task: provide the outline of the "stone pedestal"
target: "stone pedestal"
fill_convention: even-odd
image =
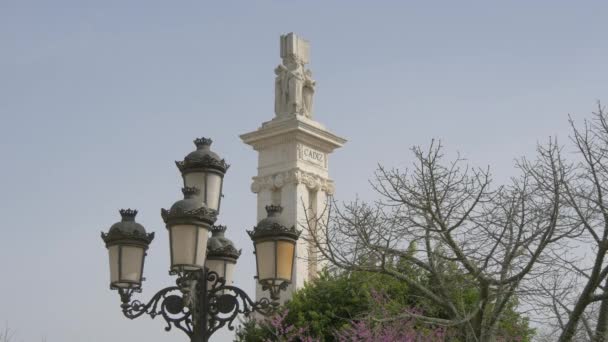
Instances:
[[[314,247],[307,242],[307,218],[323,214],[329,196],[334,193],[334,183],[329,177],[329,155],[335,149],[342,146],[346,140],[331,133],[321,124],[303,115],[276,116],[273,120],[264,123],[255,131],[241,135],[242,141],[253,147],[258,153],[258,173],[253,179],[251,190],[257,194],[257,221],[266,217],[265,206],[271,204],[280,205],[284,208],[281,217],[285,226],[295,226],[304,232],[298,241],[292,284],[286,292],[282,293],[281,302],[291,297],[292,292],[304,286],[305,282],[316,276],[322,266],[317,260]],[[257,298],[268,297],[268,293],[263,293],[258,285],[256,293]]]

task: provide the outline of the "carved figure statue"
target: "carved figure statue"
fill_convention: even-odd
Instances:
[[[285,75],[287,70],[285,66],[280,63],[275,69],[275,75],[276,73],[275,82],[275,114],[278,116],[283,114],[286,112],[287,94],[285,90],[284,84],[286,83],[285,79],[286,79]]]
[[[302,115],[310,118],[312,115],[312,108],[315,82],[312,78],[312,72],[304,67],[308,62],[308,42],[307,42],[291,33],[286,35],[281,36],[281,51],[282,63],[275,70],[275,113],[277,116],[298,115]]]
[[[305,78],[302,92],[303,92],[304,115],[310,118],[312,117],[313,97],[315,89],[316,82],[312,78],[312,73],[310,70],[306,70],[304,74]]]

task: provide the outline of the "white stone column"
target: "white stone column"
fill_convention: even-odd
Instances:
[[[270,189],[264,189],[258,192],[257,193],[258,198],[257,213],[257,220],[258,222],[262,219],[266,217],[267,215],[265,208],[267,206],[273,204],[272,201],[272,190]]]
[[[293,284],[297,288],[303,287],[305,282],[309,279],[309,266],[308,264],[309,258],[307,236],[308,236],[306,216],[307,204],[309,200],[309,196],[306,185],[300,183],[292,187],[296,189],[296,206],[295,210],[296,214],[297,229],[301,230],[302,232],[297,244],[297,256],[295,266]]]
[[[292,283],[287,291],[282,293],[281,301],[289,299],[292,292],[302,287],[309,280],[315,277],[321,265],[310,258],[309,252],[314,249],[306,240],[307,213],[321,214],[324,210],[328,193],[333,194],[334,185],[329,177],[328,160],[330,153],[344,144],[346,140],[333,134],[321,124],[311,118],[311,111],[293,112],[285,106],[293,94],[289,92],[291,88],[282,87],[282,82],[304,70],[308,78],[311,74],[310,70],[305,70],[304,64],[308,63],[309,44],[293,34],[282,36],[281,56],[285,65],[281,64],[276,71],[276,96],[281,97],[276,101],[278,110],[274,119],[263,123],[257,130],[240,136],[243,141],[259,153],[257,175],[253,178],[252,191],[257,194],[257,222],[266,217],[265,205],[278,204],[284,208],[281,217],[284,225],[302,230],[302,236],[298,241]],[[258,299],[269,296],[258,284],[256,294]],[[314,87],[314,81],[307,79],[307,87]]]

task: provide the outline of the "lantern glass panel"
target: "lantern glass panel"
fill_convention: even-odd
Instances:
[[[222,178],[220,175],[213,173],[207,173],[206,194],[206,203],[208,208],[216,210],[219,210],[220,199],[221,197],[221,192]]]
[[[226,261],[222,259],[212,259],[208,258],[205,263],[206,266],[209,270],[217,273],[219,277],[225,277],[225,265]]]
[[[112,284],[118,282],[119,278],[118,269],[119,271],[119,248],[118,244],[113,246],[109,246],[108,249],[109,254],[110,272],[110,281]]]
[[[226,266],[226,269],[224,277],[227,285],[232,285],[233,283],[234,272],[236,264],[232,262],[226,261],[225,268]]]
[[[207,243],[209,235],[209,231],[203,227],[197,227],[198,229],[198,239],[197,248],[198,248],[196,256],[196,265],[200,266],[202,268],[205,264]]]
[[[203,267],[205,263],[205,256],[208,236],[208,232],[205,228],[192,225],[177,225],[170,228],[171,239],[172,269],[182,269],[187,271],[199,269]]]
[[[199,193],[193,197],[202,205],[204,202],[204,196],[206,189],[205,185],[206,183],[206,172],[191,172],[184,175],[184,187],[194,187],[199,189]]]
[[[122,263],[120,279],[121,282],[132,283],[141,283],[142,269],[143,266],[144,250],[142,247],[129,246],[121,246],[122,251],[121,260]]]
[[[295,245],[292,241],[278,240],[277,243],[277,274],[276,278],[283,279],[281,280],[291,281],[293,264],[294,254],[294,249]]]
[[[275,279],[275,261],[276,256],[275,241],[264,241],[256,244],[256,256],[258,271],[258,280]]]

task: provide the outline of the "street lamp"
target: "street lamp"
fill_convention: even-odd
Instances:
[[[279,299],[279,294],[281,290],[285,290],[291,281],[293,269],[293,264],[295,256],[295,246],[300,233],[294,226],[289,228],[281,224],[280,217],[283,207],[275,205],[265,206],[268,216],[259,222],[249,234],[254,243],[257,269],[257,278],[263,290],[270,290],[271,298],[275,300]]]
[[[172,272],[194,271],[204,268],[205,262],[207,242],[210,228],[213,223],[217,218],[216,211],[201,205],[196,197],[200,192],[198,188],[192,187],[185,187],[181,190],[185,198],[174,203],[169,210],[161,209],[161,215],[169,232],[171,263],[171,268]]]
[[[226,325],[233,331],[235,318],[240,314],[247,315],[255,311],[267,316],[276,308],[279,291],[284,290],[291,281],[296,241],[299,235],[293,227],[288,229],[278,223],[281,207],[275,206],[267,208],[269,217],[260,221],[253,231],[248,232],[254,243],[258,273],[257,278],[264,290],[270,290],[272,300],[263,298],[255,302],[242,290],[232,285],[233,273],[240,251],[224,235],[226,226],[214,226],[219,210],[223,179],[228,166],[219,156],[210,150],[211,139],[196,139],[197,150],[191,153],[181,162],[176,162],[184,180],[183,199],[177,201],[167,210],[161,208],[161,214],[169,234],[170,246],[170,275],[177,275],[176,285],[159,290],[146,304],[130,298],[136,292],[141,292],[143,277],[144,261],[148,247],[155,233],[147,233],[142,225],[135,222],[136,210],[128,209],[119,210],[123,220],[112,225],[107,233],[102,233],[102,238],[108,250],[110,263],[110,288],[119,292],[122,311],[127,318],[134,319],[146,314],[152,317],[162,316],[167,325],[164,330],[169,331],[174,327],[183,331],[189,336],[191,342],[205,342],[216,331]]]
[[[216,211],[219,213],[222,195],[223,179],[229,165],[215,153],[209,150],[213,140],[206,138],[200,138],[193,141],[197,149],[186,156],[183,161],[177,161],[175,162],[183,177],[184,187],[195,187],[201,190],[196,197],[200,204],[204,204],[208,208]]]
[[[237,250],[232,241],[226,238],[224,234],[227,228],[224,226],[219,225],[212,227],[212,235],[209,239],[207,245],[207,258],[205,264],[209,270],[217,273],[219,277],[225,278],[226,284],[231,285],[233,282],[234,271],[237,260],[241,253],[241,250]]]
[[[102,238],[105,243],[109,253],[110,267],[110,285],[112,289],[139,289],[141,286],[145,253],[154,237],[154,233],[147,234],[143,226],[135,222],[135,217],[138,210],[127,209],[119,210],[123,220],[112,225],[107,234],[102,233]]]

